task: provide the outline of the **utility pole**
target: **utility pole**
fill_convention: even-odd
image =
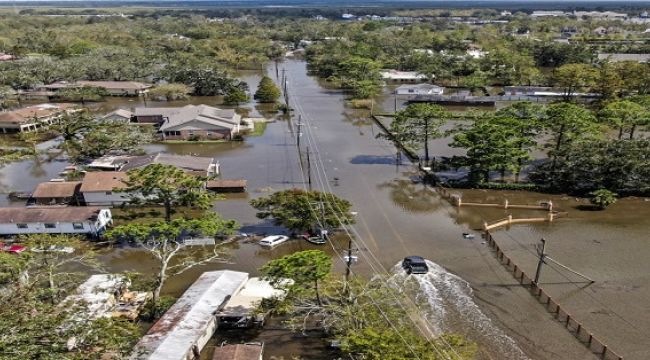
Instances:
[[[349,283],[349,279],[351,274],[352,256],[352,238],[351,234],[348,234],[348,238],[347,259],[346,263],[345,284],[345,293],[349,298],[350,288]]]
[[[541,240],[541,245],[540,243],[537,247],[537,253],[539,257],[534,280],[535,284],[539,284],[539,280],[541,273],[542,265],[544,264],[546,255],[545,250],[545,243],[546,241],[543,237]]]
[[[312,184],[311,169],[310,154],[309,147],[308,145],[306,149],[307,163],[308,181],[309,191],[312,191]]]

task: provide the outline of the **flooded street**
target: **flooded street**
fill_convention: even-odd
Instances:
[[[244,232],[269,233],[279,231],[267,222],[257,219],[248,200],[281,189],[306,186],[298,156],[296,138],[298,115],[302,125],[301,152],[310,152],[314,189],[332,192],[351,201],[358,221],[351,230],[360,261],[353,266],[354,273],[366,277],[381,273],[393,281],[410,282],[395,266],[406,255],[420,255],[431,261],[432,273],[416,280],[416,291],[407,293],[422,310],[423,320],[437,331],[461,333],[480,344],[482,359],[554,359],[579,360],[596,358],[557,322],[499,263],[478,234],[484,222],[503,218],[510,214],[521,217],[527,212],[492,208],[455,208],[430,187],[411,181],[417,174],[403,155],[401,165],[396,165],[396,149],[389,141],[376,138],[381,129],[369,119],[369,111],[346,108],[344,93],[320,86],[316,79],[307,75],[304,61],[290,60],[279,65],[288,71],[290,102],[295,109],[295,119],[270,122],[263,136],[249,137],[243,142],[188,144],[151,144],[145,150],[214,157],[220,162],[223,179],[248,179],[248,193],[228,195],[213,208],[225,217],[238,219]],[[533,204],[550,199],[569,216],[551,224],[519,225],[493,233],[502,248],[529,272],[535,272],[534,246],[542,236],[546,238],[548,255],[597,281],[591,285],[575,283],[578,279],[545,267],[542,276],[544,287],[603,340],[627,359],[638,360],[650,358],[650,274],[648,237],[650,204],[642,199],[623,199],[604,212],[584,211],[574,198],[519,192],[461,190],[464,200],[502,203],[505,197],[513,204]],[[294,240],[269,251],[247,242],[228,245],[223,262],[199,267],[171,279],[163,292],[178,296],[204,271],[219,269],[239,270],[257,274],[257,269],[267,261],[300,250],[319,248],[333,255],[336,271],[344,270],[343,252],[348,242],[343,234],[322,247]],[[64,161],[36,162],[31,160],[6,165],[0,171],[0,189],[7,191],[30,191],[40,182],[55,177],[68,164]],[[267,342],[267,356],[302,356],[309,359],[329,358],[321,342],[276,330],[265,330],[258,334],[247,334],[246,340],[263,340]],[[145,252],[132,249],[112,249],[101,256],[107,271],[131,271],[150,272],[155,264]],[[99,104],[104,112],[138,102],[120,98]],[[451,152],[444,141],[437,141],[431,149],[432,155],[445,155]],[[243,106],[253,115],[270,116],[268,109],[250,103]],[[253,93],[261,75],[258,71],[243,75]],[[192,98],[190,102],[220,106],[218,98]],[[464,231],[476,234],[475,240],[462,238]],[[154,106],[175,106],[180,104],[165,103]]]

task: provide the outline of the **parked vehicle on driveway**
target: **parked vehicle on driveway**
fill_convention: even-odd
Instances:
[[[404,258],[402,265],[403,269],[409,274],[426,274],[429,270],[425,259],[419,256],[409,256]]]
[[[14,254],[19,254],[27,250],[27,247],[21,245],[0,243],[0,251],[6,252]]]
[[[289,240],[289,237],[284,235],[272,235],[264,238],[259,241],[259,245],[266,247],[273,247]]]

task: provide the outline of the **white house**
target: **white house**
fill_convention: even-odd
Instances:
[[[398,95],[442,95],[444,92],[444,88],[436,85],[428,84],[420,84],[416,85],[401,85],[395,89],[395,94]]]
[[[87,172],[84,177],[79,191],[80,191],[87,206],[116,206],[128,202],[129,198],[126,193],[115,191],[126,187],[126,184],[122,181],[127,179],[126,173],[117,171],[99,171],[95,172]]]
[[[416,83],[423,82],[427,81],[427,76],[423,74],[413,71],[400,71],[390,69],[392,70],[383,70],[380,72],[382,79],[389,82],[400,83]]]
[[[133,116],[133,113],[130,111],[122,109],[117,109],[107,114],[100,118],[100,120],[105,122],[124,123],[130,123]]]
[[[4,208],[0,208],[0,235],[45,234],[85,234],[91,236],[99,236],[112,222],[112,215],[109,209],[94,207],[51,207]]]
[[[215,158],[186,155],[179,155],[163,153],[154,154],[139,156],[132,156],[128,155],[120,156],[105,156],[96,159],[88,165],[88,168],[101,170],[122,171],[127,171],[132,169],[144,167],[151,164],[160,164],[171,165],[193,174],[201,176],[212,177],[220,174],[220,165]]]

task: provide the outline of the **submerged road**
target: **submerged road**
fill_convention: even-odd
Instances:
[[[464,209],[460,210],[453,207],[424,185],[412,183],[410,177],[416,175],[411,164],[395,165],[396,150],[390,142],[376,138],[380,128],[367,119],[367,111],[346,108],[344,95],[338,91],[323,88],[316,79],[307,75],[305,61],[291,60],[280,65],[286,69],[290,102],[294,110],[293,124],[296,129],[299,119],[302,127],[301,148],[304,156],[309,146],[314,189],[330,191],[351,201],[357,214],[357,224],[350,230],[357,235],[356,245],[360,261],[352,269],[359,274],[388,273],[406,255],[420,255],[444,267],[431,289],[438,297],[436,301],[429,301],[432,307],[445,307],[450,315],[429,321],[441,320],[443,330],[463,333],[480,344],[484,350],[482,357],[488,359],[594,359],[594,355],[589,352],[546,312],[542,306],[504,270],[478,236],[473,240],[463,239],[462,233],[480,227],[484,219]],[[477,301],[479,309],[473,309],[471,301]],[[341,254],[344,249],[339,245],[335,252]],[[471,287],[464,288],[465,280]]]

